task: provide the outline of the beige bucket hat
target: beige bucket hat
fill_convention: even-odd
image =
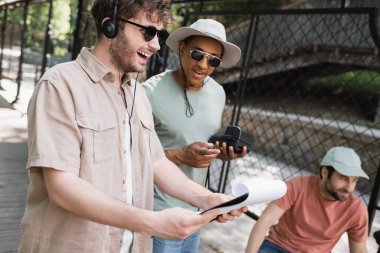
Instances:
[[[180,27],[170,34],[166,42],[167,46],[171,49],[178,54],[179,46],[179,42],[185,39],[190,36],[204,36],[212,38],[218,41],[223,45],[224,49],[224,53],[221,59],[220,67],[227,68],[231,67],[237,64],[240,59],[241,55],[241,51],[239,47],[233,44],[226,41],[226,34],[224,26],[220,23],[212,19],[199,19],[188,27]]]

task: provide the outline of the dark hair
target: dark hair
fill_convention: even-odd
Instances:
[[[322,178],[322,168],[326,167],[325,168],[329,171],[328,172],[327,178],[330,179],[332,175],[335,171],[334,167],[330,166],[321,166],[320,169],[320,178]]]
[[[117,6],[117,11],[116,16],[121,17],[125,19],[129,19],[135,17],[141,10],[145,13],[150,21],[153,21],[153,15],[157,13],[158,20],[154,20],[158,22],[162,22],[165,26],[169,24],[172,20],[171,7],[171,1],[169,0],[119,0]],[[101,33],[102,20],[107,17],[112,17],[112,12],[113,0],[95,0],[95,1],[91,9],[91,13],[94,19],[96,28],[98,35]],[[124,22],[118,22],[119,29],[124,27]]]

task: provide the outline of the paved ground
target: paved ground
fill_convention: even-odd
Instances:
[[[25,166],[27,155],[27,145],[26,118],[25,114],[28,100],[34,88],[34,83],[30,81],[23,83],[18,102],[14,104],[13,109],[6,101],[10,102],[14,100],[16,93],[16,84],[6,80],[2,80],[1,85],[5,90],[0,90],[0,252],[16,252],[19,238],[19,223],[24,211],[26,190],[28,183],[27,174],[25,170]],[[255,221],[244,215],[234,221],[224,224],[214,222],[206,226],[202,232],[200,253],[236,253],[243,252],[247,241],[249,233]],[[373,232],[380,229],[380,212],[377,213],[368,243],[369,253],[373,253],[377,251],[377,246],[372,236]],[[333,250],[333,253],[345,253],[349,251],[345,234]]]
[[[27,153],[27,144],[26,117],[24,113],[26,110],[26,101],[22,100],[13,107],[6,103],[13,101],[16,93],[16,86],[13,82],[2,80],[1,85],[6,90],[0,90],[0,246],[0,252],[16,252],[19,239],[19,228],[20,220],[24,212],[25,206],[25,200],[28,183],[27,174],[25,168]],[[33,88],[24,87],[22,94],[23,97],[28,98]]]

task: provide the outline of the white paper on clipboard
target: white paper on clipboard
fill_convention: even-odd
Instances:
[[[220,214],[227,213],[235,209],[238,209],[245,206],[271,201],[280,198],[286,194],[287,188],[286,183],[281,180],[251,180],[243,182],[235,182],[232,186],[231,190],[232,194],[235,198],[231,200],[211,208],[200,213],[201,214],[217,209],[220,210]]]

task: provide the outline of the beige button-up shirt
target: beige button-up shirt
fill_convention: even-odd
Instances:
[[[50,69],[41,79],[36,87],[28,108],[28,141],[29,155],[27,168],[51,167],[55,169],[70,172],[87,181],[113,198],[126,202],[126,177],[131,176],[133,180],[133,202],[136,207],[152,210],[153,202],[153,162],[165,156],[155,131],[150,104],[141,85],[133,80],[122,85],[126,93],[127,111],[118,89],[111,85],[115,78],[105,66],[95,58],[89,49],[83,49],[75,61],[60,64]],[[43,176],[39,169],[34,169],[28,173],[30,182],[25,213],[21,223],[22,232],[19,250],[23,252],[57,253],[62,252],[119,252],[122,244],[123,229],[100,224],[81,218],[56,206],[51,202],[47,193]],[[125,139],[126,110],[130,116],[134,107],[131,118],[132,152],[132,175],[126,175],[127,171],[125,155]],[[149,236],[135,233],[131,252],[151,252],[152,248]],[[136,84],[136,98],[132,107],[134,90]]]

